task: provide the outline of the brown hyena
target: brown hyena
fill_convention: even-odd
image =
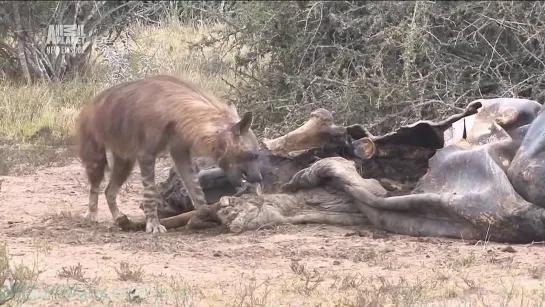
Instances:
[[[114,223],[121,214],[116,203],[116,197],[120,188],[128,177],[137,160],[140,168],[143,187],[143,208],[147,221],[146,232],[165,232],[166,230],[158,221],[157,206],[161,199],[155,187],[155,158],[161,151],[168,150],[175,164],[176,169],[187,188],[189,195],[196,210],[202,210],[207,207],[205,197],[191,162],[191,156],[211,157],[226,173],[233,185],[239,186],[244,178],[248,181],[254,183],[262,181],[258,154],[259,146],[256,136],[251,129],[252,113],[247,111],[240,119],[234,105],[225,104],[193,83],[167,75],[157,75],[116,85],[101,92],[81,111],[77,124],[80,149],[79,153],[90,184],[88,211],[85,218],[97,222],[99,188],[107,165],[106,150],[110,150],[113,157],[113,165],[110,180],[105,190],[105,195]]]

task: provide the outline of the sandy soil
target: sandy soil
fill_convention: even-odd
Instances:
[[[472,306],[536,306],[545,303],[545,266],[541,261],[545,255],[543,243],[520,246],[501,245],[488,242],[469,242],[432,238],[415,238],[390,234],[363,226],[359,228],[344,228],[319,225],[285,226],[233,235],[220,228],[206,231],[175,230],[163,235],[123,232],[114,227],[102,193],[99,202],[99,224],[91,225],[82,219],[87,203],[87,183],[83,169],[75,159],[63,166],[38,168],[30,174],[0,177],[0,215],[1,241],[6,241],[13,264],[23,263],[31,267],[35,259],[41,272],[36,282],[36,287],[25,305],[55,306],[98,305],[211,306],[383,306],[387,305]],[[130,215],[142,215],[139,205],[141,186],[137,167],[118,197],[119,209]],[[158,181],[167,176],[170,162],[162,159],[157,165]]]

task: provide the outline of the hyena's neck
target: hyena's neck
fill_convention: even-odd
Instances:
[[[229,137],[231,123],[219,120],[211,120],[201,121],[191,126],[191,128],[178,130],[179,134],[188,144],[191,148],[192,154],[196,156],[207,157],[217,161],[225,155],[228,148],[231,144],[232,141]]]

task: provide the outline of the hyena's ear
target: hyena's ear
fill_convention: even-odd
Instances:
[[[234,135],[239,136],[244,133],[248,132],[252,124],[253,119],[253,115],[252,112],[246,112],[243,116],[241,120],[232,127]]]

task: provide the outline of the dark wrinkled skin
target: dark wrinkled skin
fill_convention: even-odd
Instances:
[[[536,101],[522,100],[496,99],[477,114],[476,123],[468,134],[465,144],[449,146],[438,151],[430,160],[428,172],[419,182],[413,194],[425,193],[452,194],[451,198],[442,206],[448,214],[450,220],[461,222],[474,228],[476,237],[474,239],[516,243],[524,243],[534,241],[541,241],[545,239],[545,212],[535,201],[525,195],[532,191],[544,191],[538,187],[539,177],[535,176],[522,183],[523,171],[520,166],[527,166],[531,160],[539,157],[545,143],[545,139],[534,136],[545,128],[545,117],[539,111],[539,105]],[[508,112],[500,112],[508,108],[513,108]],[[536,194],[535,199],[544,199]],[[545,174],[541,168],[541,179]],[[519,112],[513,115],[512,110]],[[538,165],[544,165],[542,160]]]
[[[528,128],[524,138],[507,172],[509,178],[514,188],[525,200],[530,202],[545,209],[545,107],[542,107],[537,116]]]

